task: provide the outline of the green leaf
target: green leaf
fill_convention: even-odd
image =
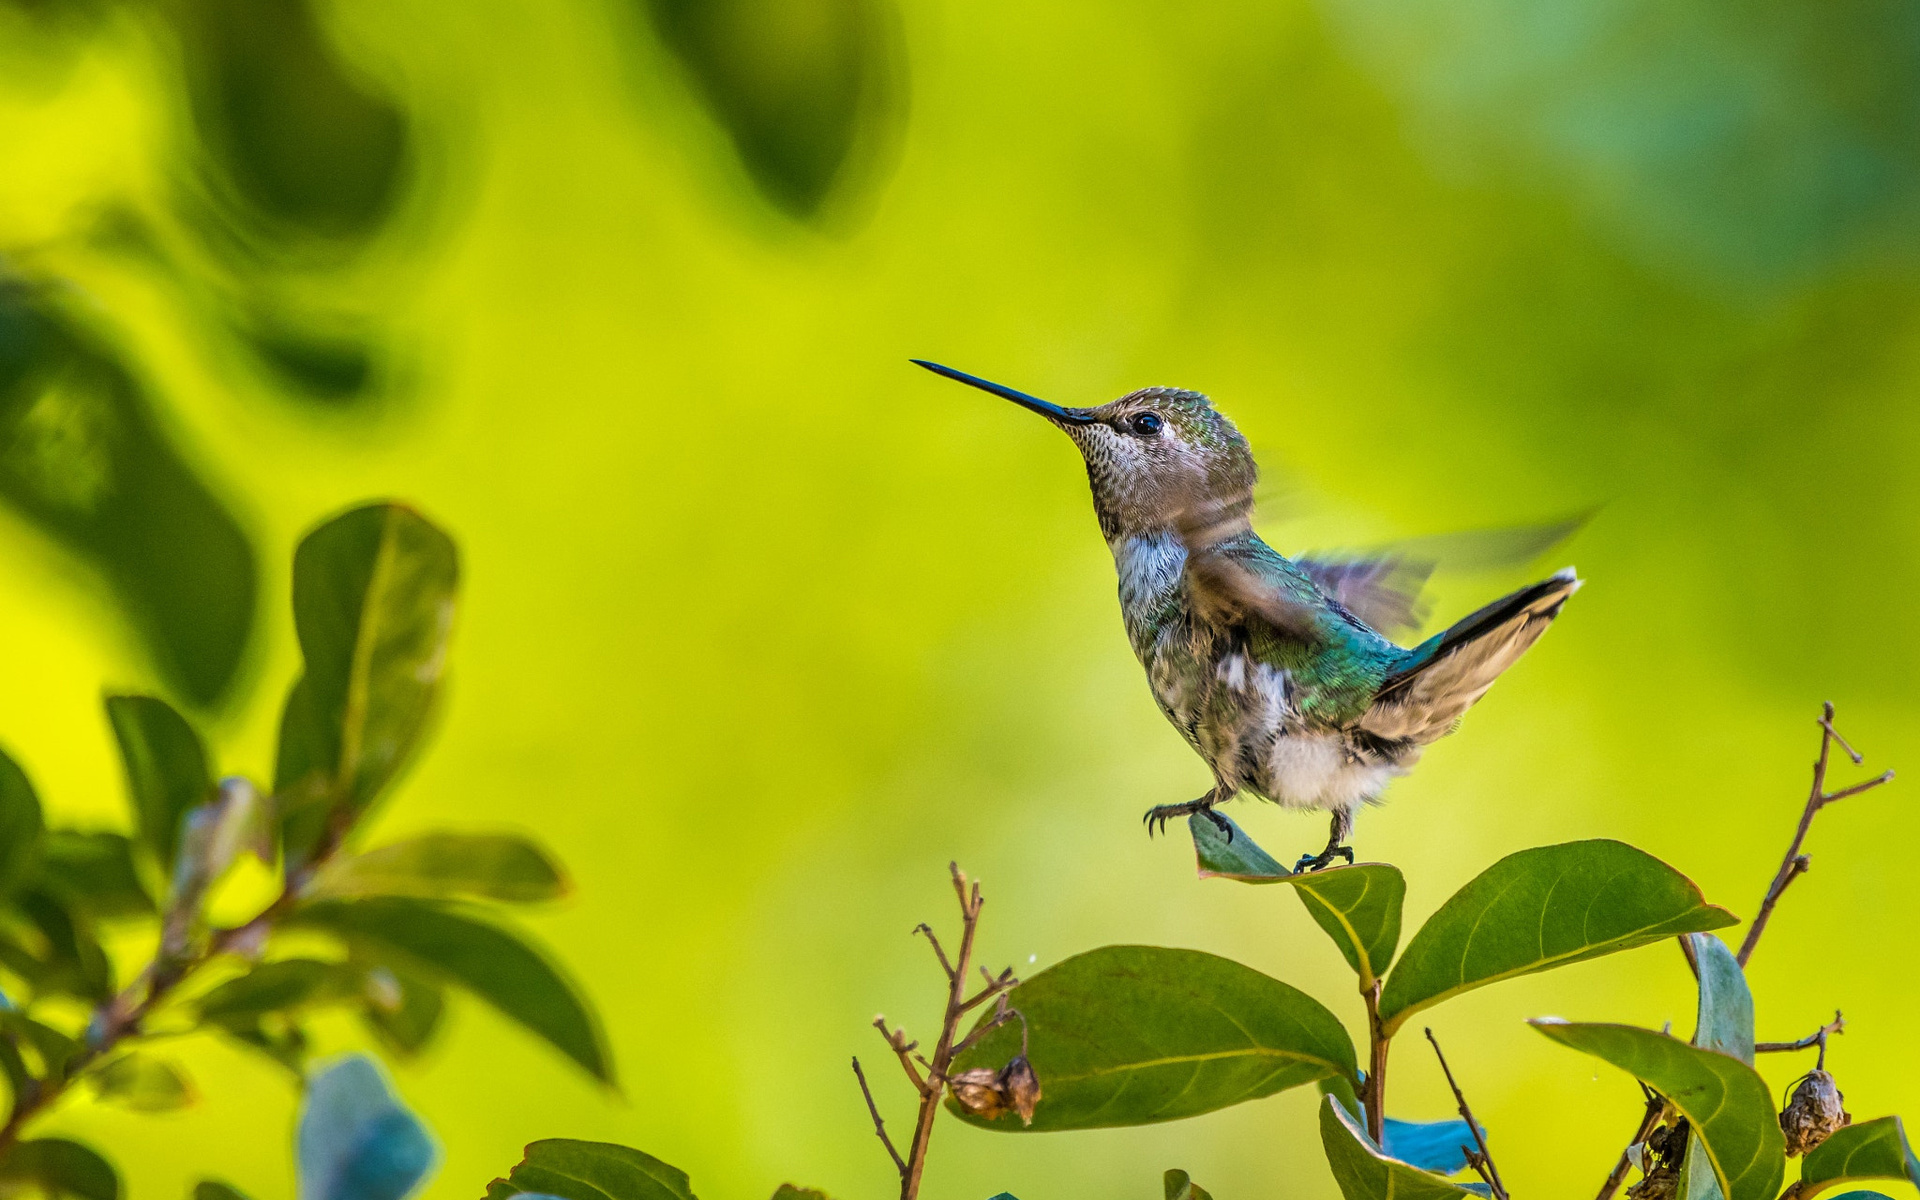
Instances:
[[[1320,1124],[1323,1147],[1336,1182],[1345,1200],[1455,1200],[1475,1193],[1382,1153],[1335,1098],[1327,1095],[1321,1103]]]
[[[1294,873],[1270,856],[1242,829],[1223,814],[1215,814],[1229,826],[1231,836],[1221,831],[1213,821],[1199,814],[1189,815],[1188,826],[1195,848],[1199,878],[1223,878],[1252,883],[1273,883],[1292,878]]]
[[[387,963],[363,965],[361,974],[362,1017],[380,1042],[397,1057],[409,1057],[423,1049],[440,1026],[444,1012],[444,991],[439,985],[406,968]]]
[[[0,1185],[14,1185],[8,1191],[22,1184],[38,1185],[48,1196],[78,1200],[119,1200],[120,1185],[117,1173],[110,1163],[93,1150],[77,1142],[59,1138],[44,1138],[17,1143],[0,1162]]]
[[[1009,993],[1008,1004],[1024,1016],[1029,1040],[1028,1055],[1043,1091],[1031,1129],[1037,1131],[1135,1125],[1199,1115],[1333,1075],[1357,1076],[1353,1045],[1339,1019],[1309,995],[1233,961],[1199,951],[1143,946],[1110,946],[1074,956],[1025,981]],[[1002,1066],[1021,1050],[1021,1021],[1004,1023],[958,1059],[955,1070]],[[1015,1113],[990,1122],[950,1105],[970,1124],[1012,1132],[1025,1128]]]
[[[336,857],[318,872],[307,894],[314,898],[345,898],[385,895],[437,898],[470,897],[515,902],[552,900],[564,894],[568,887],[554,861],[539,847],[526,839],[512,835],[441,833],[432,833],[353,855]]]
[[[492,1181],[484,1200],[501,1200],[527,1193],[557,1197],[561,1200],[695,1200],[687,1174],[638,1150],[615,1144],[550,1138],[527,1145],[524,1159],[505,1178]]]
[[[0,1028],[15,1046],[30,1049],[40,1060],[40,1076],[55,1080],[64,1078],[67,1066],[83,1049],[82,1042],[20,1011],[0,1011]]]
[[[342,999],[353,992],[356,984],[351,971],[342,964],[298,957],[259,964],[245,974],[225,982],[205,994],[197,1003],[201,1021],[236,1028],[254,1025],[261,1016]]]
[[[251,1022],[238,1021],[221,1025],[221,1031],[243,1046],[260,1054],[275,1064],[289,1071],[299,1081],[305,1080],[312,1042],[303,1026],[289,1020],[271,1017],[267,1020]]]
[[[223,1182],[211,1180],[203,1180],[195,1185],[191,1200],[250,1200],[246,1195],[230,1185]]]
[[[825,1192],[816,1189],[802,1188],[792,1184],[788,1183],[782,1185],[773,1195],[772,1200],[831,1200]]]
[[[54,829],[42,835],[39,877],[47,888],[96,919],[107,920],[148,917],[155,913],[154,902],[141,880],[130,839],[118,833]]]
[[[1452,896],[1414,936],[1386,982],[1380,1002],[1381,1020],[1389,1037],[1414,1014],[1456,994],[1491,983],[1595,958],[1681,934],[1734,925],[1732,913],[1706,903],[1695,884],[1656,858],[1621,842],[1600,839],[1527,849],[1500,860]]]
[[[1164,1196],[1166,1200],[1212,1200],[1211,1194],[1205,1190],[1192,1183],[1190,1176],[1184,1170],[1168,1169],[1163,1176]]]
[[[1731,1055],[1751,1067],[1754,1063],[1755,1045],[1753,998],[1738,961],[1722,940],[1706,932],[1686,935],[1698,976],[1698,1004],[1696,1030],[1692,1045]]]
[[[351,901],[324,901],[303,907],[294,915],[293,923],[329,930],[377,958],[396,958],[427,973],[462,986],[542,1038],[601,1081],[613,1083],[613,1069],[598,1022],[587,1002],[549,959],[506,930],[444,906],[405,898],[373,898]]]
[[[339,810],[357,818],[403,766],[425,726],[442,674],[458,583],[458,555],[452,540],[416,512],[401,504],[381,503],[357,508],[323,524],[301,541],[294,558],[293,599],[296,628],[306,669],[290,695],[283,718],[274,790],[288,799],[283,830],[290,866],[303,866]]]
[[[1200,876],[1229,878],[1250,883],[1281,883],[1291,885],[1316,923],[1328,934],[1358,977],[1361,990],[1366,992],[1390,964],[1400,936],[1405,880],[1398,868],[1385,864],[1362,864],[1303,874],[1288,872],[1230,820],[1231,840],[1212,823],[1196,814],[1189,818],[1189,829],[1194,841]]]
[[[1711,1160],[1700,1137],[1689,1137],[1677,1187],[1677,1200],[1726,1200],[1712,1167]]]
[[[1549,1038],[1608,1062],[1635,1075],[1666,1098],[1688,1119],[1710,1162],[1726,1200],[1774,1200],[1785,1170],[1784,1142],[1768,1086],[1752,1068],[1729,1055],[1690,1046],[1664,1034],[1623,1025],[1570,1023],[1552,1019],[1537,1019],[1530,1023]]]
[[[5,752],[0,752],[0,896],[10,892],[25,879],[38,849],[43,827],[43,814],[37,795],[23,770]]]
[[[111,695],[104,702],[121,753],[140,835],[165,870],[171,871],[179,837],[181,819],[188,810],[208,799],[214,785],[203,743],[189,722],[163,700],[143,695]]]
[[[195,1091],[180,1069],[164,1060],[140,1053],[128,1053],[112,1060],[87,1076],[100,1099],[120,1104],[136,1111],[147,1112],[171,1111],[188,1106],[196,1099]]]
[[[103,951],[84,912],[70,906],[65,898],[39,887],[18,895],[14,904],[45,941],[44,970],[35,987],[95,1002],[109,1000],[115,990],[111,963]]]
[[[1909,1146],[1900,1117],[1890,1116],[1839,1128],[1805,1157],[1795,1200],[1804,1200],[1834,1185],[1868,1179],[1900,1179],[1920,1186],[1920,1164]]]

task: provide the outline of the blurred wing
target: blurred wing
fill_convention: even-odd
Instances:
[[[1420,594],[1436,563],[1394,555],[1380,557],[1322,558],[1307,557],[1295,560],[1295,565],[1324,593],[1370,627],[1385,635],[1418,629],[1429,614]]]
[[[1208,610],[1227,620],[1256,618],[1287,638],[1303,642],[1321,641],[1320,614],[1309,579],[1259,539],[1250,535],[1189,549],[1185,570],[1191,599],[1197,609]]]
[[[1325,593],[1375,630],[1387,635],[1418,630],[1430,613],[1420,594],[1435,570],[1462,571],[1492,570],[1525,565],[1566,540],[1592,517],[1591,511],[1555,522],[1414,538],[1358,552],[1313,553],[1294,560],[1296,565]]]

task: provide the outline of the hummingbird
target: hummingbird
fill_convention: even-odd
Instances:
[[[1357,808],[1377,801],[1391,779],[1409,772],[1427,746],[1453,731],[1462,716],[1542,634],[1582,582],[1571,567],[1497,600],[1414,646],[1398,646],[1384,631],[1416,623],[1417,592],[1427,570],[1389,554],[1368,558],[1288,558],[1269,546],[1251,527],[1257,467],[1247,442],[1230,420],[1198,391],[1161,387],[1138,390],[1096,407],[1064,407],[931,361],[913,360],[927,370],[1002,397],[1044,417],[1070,437],[1084,458],[1099,526],[1114,558],[1124,627],[1161,712],[1208,765],[1214,785],[1197,800],[1153,807],[1144,816],[1150,834],[1175,818],[1199,813],[1232,838],[1232,826],[1213,809],[1243,792],[1291,808],[1329,812],[1332,826],[1325,849],[1302,857],[1294,870],[1317,870],[1355,857],[1348,842]]]

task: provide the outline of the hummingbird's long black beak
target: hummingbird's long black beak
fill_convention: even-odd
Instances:
[[[1094,424],[1098,420],[1083,409],[1073,409],[1059,406],[1022,392],[946,366],[925,360],[911,359],[913,363],[940,375],[994,394],[1062,424],[1075,425]]]

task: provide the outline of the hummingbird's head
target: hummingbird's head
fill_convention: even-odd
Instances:
[[[1247,443],[1233,424],[1200,393],[1175,388],[1147,388],[1093,408],[1065,408],[938,364],[913,359],[926,369],[1006,398],[1047,418],[1072,438],[1086,462],[1096,511],[1107,540],[1172,530],[1191,542],[1234,531],[1248,522],[1257,470]]]

